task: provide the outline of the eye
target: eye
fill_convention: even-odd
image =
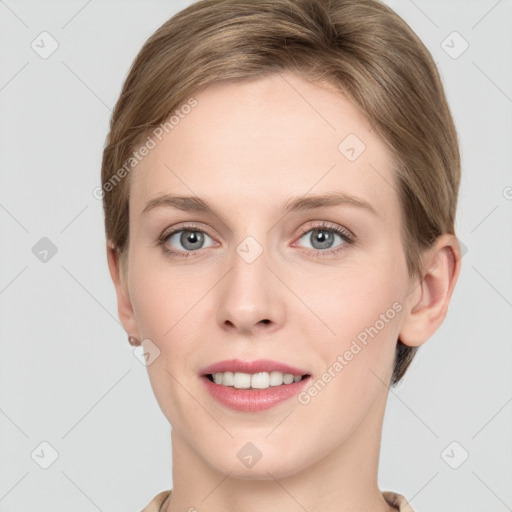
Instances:
[[[316,251],[329,254],[334,253],[342,249],[347,244],[353,243],[354,239],[351,233],[343,228],[324,223],[309,229],[302,234],[299,240],[305,239],[310,245],[305,247]],[[334,244],[338,241],[337,245]]]
[[[209,242],[209,245],[205,246],[205,241],[209,240],[213,243],[213,239],[203,231],[193,226],[187,226],[177,230],[175,230],[163,235],[160,240],[159,243],[166,252],[180,256],[188,256],[190,252],[195,252],[206,247],[210,247],[214,244]]]
[[[199,255],[201,249],[213,246],[217,243],[204,231],[194,226],[183,226],[179,229],[176,229],[164,234],[159,238],[158,243],[166,253],[180,257],[186,257]],[[341,251],[348,244],[353,243],[355,238],[351,232],[339,226],[328,224],[323,222],[318,225],[311,227],[302,233],[299,240],[305,239],[310,245],[307,249],[313,251],[315,255],[320,257]]]

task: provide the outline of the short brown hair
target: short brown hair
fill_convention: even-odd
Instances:
[[[424,44],[400,16],[378,0],[214,0],[201,0],[182,10],[162,25],[146,42],[133,62],[114,110],[103,156],[101,172],[106,238],[119,255],[121,268],[125,268],[129,229],[129,177],[119,180],[119,173],[135,148],[151,129],[160,126],[176,108],[205,86],[222,81],[246,80],[289,69],[314,83],[333,85],[366,114],[394,157],[397,187],[403,214],[403,242],[409,273],[418,276],[421,271],[421,254],[442,233],[453,233],[460,176],[460,159],[457,135],[436,65]],[[398,339],[392,385],[400,380],[414,357],[417,347],[407,347]]]

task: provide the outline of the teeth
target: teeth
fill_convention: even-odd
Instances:
[[[283,373],[276,371],[271,371],[270,374],[269,378],[270,382],[270,386],[278,386],[283,384]]]
[[[234,373],[232,372],[225,372],[222,374],[219,375],[223,375],[221,384],[228,386],[234,386]]]
[[[247,389],[251,387],[251,375],[249,374],[236,372],[234,375],[234,387],[236,388],[243,389]],[[222,382],[223,384],[223,379]]]
[[[266,389],[272,386],[279,386],[285,384],[290,384],[294,382],[298,382],[302,379],[302,375],[296,375],[275,371],[270,372],[262,372],[251,374],[240,372],[218,372],[213,374],[213,379],[216,384],[232,387],[239,389]]]
[[[293,382],[294,378],[295,377],[291,374],[284,374],[283,377],[283,383],[286,384],[290,384]]]
[[[257,389],[265,389],[269,387],[270,385],[269,373],[267,372],[262,372],[254,374],[253,374],[251,378],[251,387]]]

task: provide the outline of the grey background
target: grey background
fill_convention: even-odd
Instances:
[[[0,511],[140,511],[156,493],[172,487],[169,426],[152,393],[145,367],[134,357],[118,319],[114,289],[107,269],[101,203],[91,193],[100,183],[100,162],[110,114],[131,62],[148,36],[189,1],[0,1],[0,227],[1,231],[0,272]],[[409,499],[416,512],[473,511],[500,512],[512,509],[512,313],[512,143],[512,1],[463,1],[389,0],[389,4],[410,24],[431,51],[440,69],[461,141],[463,172],[457,225],[458,235],[467,248],[460,279],[445,323],[419,353],[401,386],[391,391],[384,426],[380,474],[380,489],[398,491]],[[60,46],[50,57],[42,58],[30,45],[45,30]],[[58,248],[44,263],[34,253],[45,236]],[[50,462],[51,450],[44,442],[49,443],[59,456],[47,470],[39,466]],[[470,47],[460,55],[464,41],[452,31],[457,31]]]

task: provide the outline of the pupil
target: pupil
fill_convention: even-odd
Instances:
[[[184,231],[181,236],[181,242],[183,246],[188,249],[198,249],[197,245],[201,246],[203,235],[198,232],[190,231]]]
[[[320,245],[320,248],[326,248],[330,246],[330,242],[332,242],[332,233],[322,230],[316,230],[317,234],[316,238]]]

